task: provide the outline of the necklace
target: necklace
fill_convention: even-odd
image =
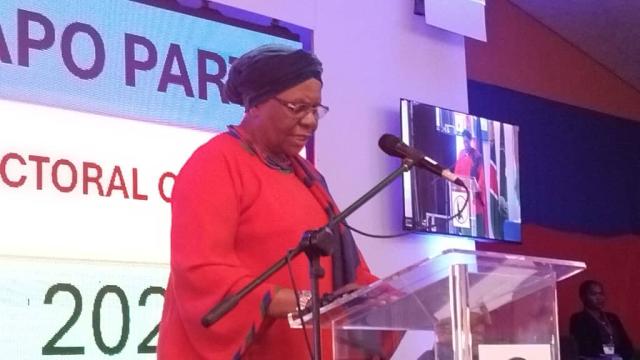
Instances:
[[[271,154],[260,147],[254,142],[251,139],[248,133],[243,129],[237,126],[229,125],[228,128],[230,134],[240,140],[250,152],[254,153],[264,163],[271,168],[285,172],[292,172],[293,170],[290,158],[285,155],[281,155],[279,156]]]

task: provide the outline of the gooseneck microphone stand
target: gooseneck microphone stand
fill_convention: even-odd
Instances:
[[[339,224],[403,173],[410,170],[414,165],[414,160],[404,158],[400,166],[352,204],[343,211],[335,216],[321,229],[306,231],[297,247],[289,250],[287,254],[277,261],[261,274],[236,293],[227,296],[204,315],[201,320],[201,324],[205,327],[211,326],[235,307],[242,298],[284,266],[292,259],[304,252],[309,260],[309,271],[311,284],[313,329],[313,360],[321,360],[320,302],[319,289],[319,279],[324,276],[324,270],[320,265],[320,257],[331,255],[334,245],[332,229]]]

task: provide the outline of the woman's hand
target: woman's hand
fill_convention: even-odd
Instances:
[[[267,315],[271,317],[278,318],[282,318],[286,317],[288,313],[293,312],[297,312],[297,302],[296,298],[295,293],[292,289],[288,288],[280,288],[275,291],[272,297],[271,302],[267,310]]]

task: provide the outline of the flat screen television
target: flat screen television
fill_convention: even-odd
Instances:
[[[469,189],[469,200],[465,207],[467,193],[463,188],[429,172],[415,168],[403,175],[404,228],[413,231],[465,236],[470,238],[517,242],[521,242],[521,213],[519,183],[518,127],[507,123],[480,117],[406,99],[401,99],[401,133],[403,142],[420,150],[444,167],[449,169],[462,179]]]

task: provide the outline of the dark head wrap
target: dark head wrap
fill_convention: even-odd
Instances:
[[[261,46],[244,54],[232,64],[224,90],[227,99],[232,102],[248,108],[256,105],[300,83],[312,78],[321,81],[322,64],[314,55],[302,50],[296,49],[281,45],[272,44]]]

